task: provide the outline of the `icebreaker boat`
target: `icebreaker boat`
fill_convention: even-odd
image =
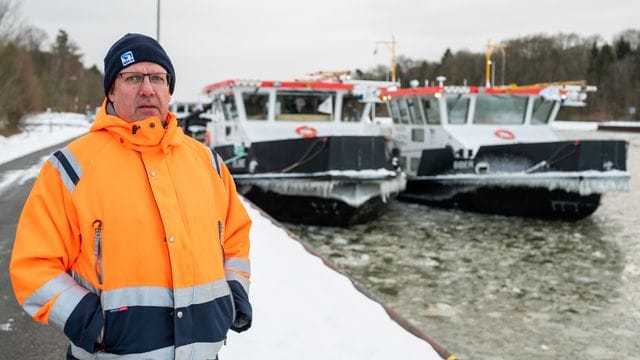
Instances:
[[[628,191],[630,176],[626,169],[627,142],[615,140],[562,140],[551,125],[561,106],[583,106],[588,92],[596,89],[584,84],[568,84],[556,83],[525,86],[473,87],[463,86],[426,86],[384,91],[381,96],[387,101],[393,122],[393,145],[400,154],[401,163],[407,176],[407,188],[398,198],[425,204],[486,213],[572,220],[583,218],[591,214],[598,208],[602,194],[611,191]]]
[[[370,221],[382,214],[389,200],[405,188],[406,179],[389,152],[390,127],[380,126],[380,121],[388,120],[386,104],[379,99],[380,92],[390,84],[382,82],[307,80],[287,81],[229,80],[208,85],[205,90],[212,102],[210,112],[201,116],[209,116],[207,142],[226,162],[241,193],[276,219],[284,222],[344,226]]]

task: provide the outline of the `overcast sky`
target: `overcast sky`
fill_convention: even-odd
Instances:
[[[380,44],[375,55],[376,41],[390,40],[393,34],[397,40],[396,53],[415,59],[439,60],[448,46],[453,52],[464,49],[481,52],[489,39],[495,42],[533,34],[577,33],[584,36],[599,35],[609,43],[616,34],[630,28],[640,29],[640,0],[542,0],[530,1],[508,0],[373,0],[369,1],[347,0],[273,0],[269,1],[227,0],[161,0],[160,41],[171,57],[177,74],[174,100],[192,100],[205,85],[230,78],[290,80],[318,70],[371,69],[378,64],[390,64],[390,49]],[[156,37],[156,0],[20,0],[19,14],[23,21],[47,32],[49,44],[60,29],[64,29],[79,48],[86,66],[96,64],[102,70],[104,56],[110,45],[127,32],[139,32]]]

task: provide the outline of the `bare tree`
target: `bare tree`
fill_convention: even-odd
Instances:
[[[14,0],[0,0],[0,42],[5,42],[10,41],[15,38],[15,37],[19,31],[21,21],[19,17],[19,3]]]
[[[0,80],[0,119],[8,133],[17,131],[20,122],[25,114],[39,110],[42,103],[42,94],[38,80],[35,76],[33,65],[30,54],[26,51],[12,43],[10,43],[0,48]]]

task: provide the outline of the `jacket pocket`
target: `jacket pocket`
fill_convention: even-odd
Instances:
[[[222,222],[218,219],[218,236],[221,252],[222,258],[222,262],[223,270],[225,267],[225,261],[224,240],[224,228]],[[235,320],[236,316],[236,309],[233,295],[230,286],[227,281],[227,286],[229,290],[229,298],[231,305],[231,324],[233,324]]]
[[[232,311],[231,320],[231,324],[234,324],[235,320],[236,320],[237,314],[234,298],[232,293],[229,289],[230,293],[229,297],[231,304]]]
[[[176,340],[174,329],[179,329],[184,334],[194,330],[192,323],[190,326],[175,322],[174,308],[150,306],[123,306],[119,308],[107,310],[105,320],[105,329],[103,345],[104,351],[111,354],[122,355],[129,354],[131,359],[146,359],[150,357],[132,355],[147,352],[174,345]]]

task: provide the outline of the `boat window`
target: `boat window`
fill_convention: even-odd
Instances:
[[[191,111],[190,112],[190,107],[188,104],[180,103],[176,103],[172,104],[172,112],[181,117],[188,115]]]
[[[351,95],[347,95],[345,94],[343,98],[342,109],[342,122],[358,122],[361,120],[366,103],[359,101],[358,97]]]
[[[372,115],[372,119],[375,118],[389,118],[390,116],[388,106],[386,102],[382,103],[376,102],[375,105],[375,113],[373,117]]]
[[[398,105],[400,121],[403,124],[410,124],[411,122],[409,106],[408,106],[406,98],[399,98],[398,101]]]
[[[394,124],[399,124],[400,122],[399,108],[398,101],[400,99],[396,99],[389,101],[389,107],[393,121]],[[377,117],[377,112],[376,115]]]
[[[424,142],[425,140],[425,133],[424,128],[415,128],[411,129],[411,140],[414,142]]]
[[[438,100],[434,98],[422,98],[422,103],[426,119],[426,123],[434,125],[436,124],[440,124],[440,114]]]
[[[182,114],[187,115],[197,110],[197,104],[176,103],[174,105],[175,108],[173,112],[177,114]]]
[[[412,157],[410,159],[410,170],[413,172],[417,172],[419,167],[420,162],[420,158]]]
[[[424,124],[424,121],[422,117],[422,111],[420,108],[419,99],[415,97],[411,97],[406,99],[407,100],[407,104],[410,112],[410,117],[412,124]]]
[[[225,120],[230,121],[237,118],[238,115],[235,101],[235,97],[233,93],[229,91],[229,93],[220,95],[220,99],[222,103]]]
[[[475,113],[473,123],[478,124],[498,124],[502,125],[517,124],[523,124],[526,116],[526,107],[528,98],[523,96],[497,95],[477,95],[476,100]]]
[[[279,121],[331,121],[332,117],[335,94],[328,92],[310,92],[282,91],[277,93],[276,98],[276,112],[275,119]]]
[[[247,119],[266,120],[268,117],[269,93],[258,93],[254,91],[250,92],[244,93],[242,95],[246,113]]]
[[[554,106],[554,101],[541,98],[535,98],[533,104],[533,109],[532,113],[531,124],[534,125],[544,124],[548,123],[550,116]]]
[[[448,122],[451,124],[465,124],[466,122],[470,99],[461,95],[459,95],[452,97],[447,97],[446,100],[448,115]]]
[[[217,96],[213,99],[212,103],[212,107],[210,111],[212,115],[213,119],[219,119],[223,117],[224,117],[223,105],[222,101],[219,96]]]

